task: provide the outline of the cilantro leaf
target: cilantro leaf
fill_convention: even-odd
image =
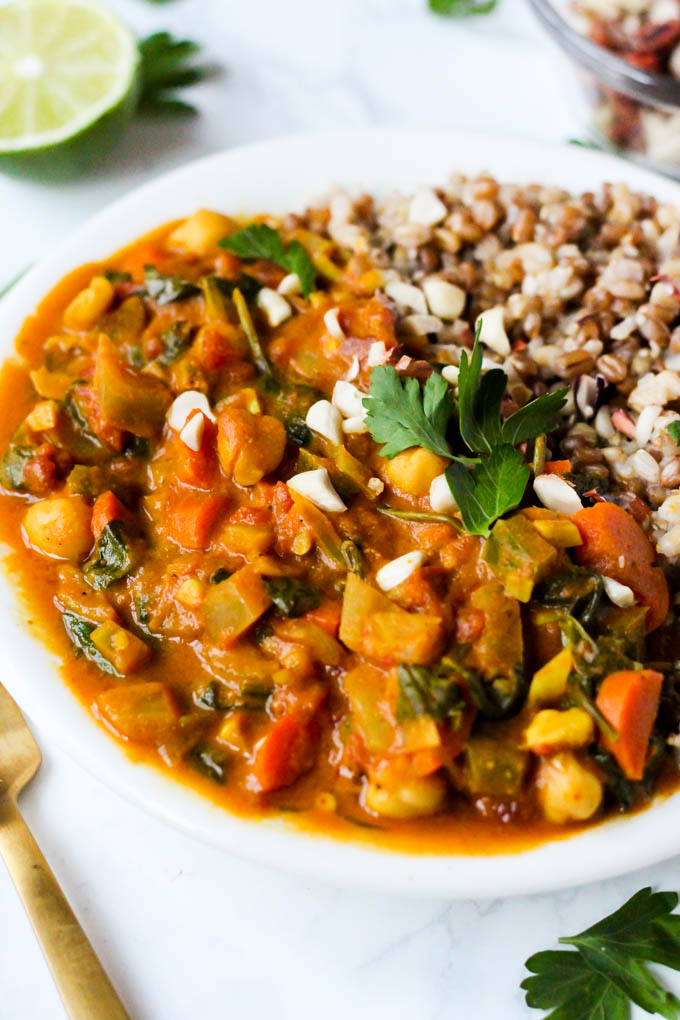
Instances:
[[[667,430],[671,438],[676,444],[676,445],[680,445],[680,421],[673,421],[668,425]]]
[[[410,378],[402,380],[393,366],[383,365],[374,368],[371,377],[370,396],[362,401],[367,412],[365,421],[373,439],[385,444],[380,453],[390,459],[412,446],[422,446],[443,457],[451,457],[452,453],[445,436],[445,430],[454,408],[454,400],[450,387],[440,375],[432,373],[422,388],[416,379]]]
[[[429,0],[429,6],[431,11],[442,16],[466,16],[490,13],[495,9],[498,0]]]
[[[501,444],[485,457],[470,472],[461,462],[455,462],[445,472],[449,486],[462,515],[464,525],[471,534],[488,535],[491,526],[496,519],[517,506],[521,502],[531,471],[524,461],[521,452],[508,444]]]
[[[674,1020],[680,1012],[680,1000],[661,985],[644,964],[654,962],[680,971],[680,916],[672,913],[678,903],[678,895],[672,892],[655,892],[645,887],[629,899],[621,908],[578,935],[561,938],[560,942],[576,947],[574,951],[554,951],[535,954],[525,964],[533,975],[522,982],[528,1006],[553,1010],[548,1020],[628,1020],[631,1001],[649,1012]]]
[[[275,263],[290,272],[297,274],[305,297],[312,291],[316,275],[314,264],[302,244],[294,239],[286,248],[278,231],[265,224],[251,224],[245,228],[220,241],[220,246],[230,250],[241,259],[265,259]]]

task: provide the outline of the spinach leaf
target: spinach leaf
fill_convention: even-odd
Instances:
[[[83,572],[92,586],[97,589],[107,588],[127,574],[133,568],[133,560],[126,536],[126,529],[123,521],[115,520],[105,526],[97,540],[93,555],[84,565]]]
[[[311,439],[311,431],[302,417],[294,417],[285,422],[285,429],[288,440],[299,447],[305,446]]]
[[[511,676],[499,676],[495,678],[487,679],[473,669],[465,672],[469,694],[481,717],[491,721],[499,721],[511,718],[517,714],[525,702],[529,687],[528,679],[522,666],[518,665],[514,669]]]
[[[33,448],[12,445],[5,453],[0,464],[0,480],[5,488],[19,491],[24,489],[24,472],[26,465],[33,457],[35,452]]]
[[[298,617],[310,610],[316,608],[320,604],[321,598],[319,590],[313,586],[293,578],[275,577],[265,579],[264,584],[275,606],[285,615],[289,617]]]
[[[195,284],[179,276],[163,276],[155,266],[145,265],[144,292],[159,305],[163,305],[188,299],[200,293],[200,288]]]
[[[127,283],[132,282],[132,275],[128,272],[123,272],[110,269],[112,270],[106,270],[103,274],[106,279],[113,284],[122,283]]]
[[[163,344],[163,351],[155,360],[166,367],[171,364],[191,345],[192,337],[192,328],[187,322],[179,320],[167,330],[160,334],[159,338]]]
[[[226,768],[228,757],[224,751],[206,742],[201,742],[190,751],[189,759],[194,768],[206,777],[220,784],[224,783],[226,776]]]
[[[237,280],[233,281],[219,276],[212,277],[221,293],[231,299],[236,288],[242,293],[247,302],[251,302],[256,298],[257,294],[263,285],[254,277],[249,274],[244,273],[240,273]]]
[[[615,758],[606,750],[597,744],[591,751],[591,756],[603,772],[606,790],[616,802],[622,812],[629,811],[637,802],[650,796],[666,753],[665,741],[660,736],[653,736],[651,740],[651,752],[642,779],[638,781],[629,780],[624,774]]]
[[[218,584],[227,579],[231,576],[232,572],[224,567],[219,567],[209,576],[209,583],[214,584]]]
[[[454,730],[460,729],[467,705],[459,682],[460,677],[449,671],[442,665],[432,668],[402,663],[398,668],[399,695],[396,708],[396,717],[399,722],[423,716],[430,716],[438,722],[449,720]]]
[[[122,676],[113,665],[96,647],[91,639],[91,634],[97,629],[96,625],[69,611],[64,611],[62,615],[63,622],[68,635],[78,651],[84,655],[104,672],[118,677]]]

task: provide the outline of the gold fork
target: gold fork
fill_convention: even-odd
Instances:
[[[130,1020],[111,983],[17,807],[17,797],[39,768],[41,761],[40,751],[15,702],[0,683],[0,850],[35,931],[70,1020]]]

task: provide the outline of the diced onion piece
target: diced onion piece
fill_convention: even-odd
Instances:
[[[511,349],[509,340],[504,327],[504,310],[502,306],[498,305],[478,315],[477,324],[481,319],[480,341],[502,356],[508,355]]]
[[[388,357],[386,347],[384,341],[375,341],[369,349],[367,357],[367,365],[370,367],[374,367],[385,363]]]
[[[290,273],[282,279],[277,288],[278,293],[284,296],[296,295],[301,293],[302,291],[301,283],[297,274],[295,273]]]
[[[423,314],[427,314],[427,305],[424,293],[421,289],[411,284],[406,283],[399,280],[395,280],[388,283],[385,288],[386,295],[399,305],[409,308],[418,313]]]
[[[292,313],[291,307],[284,297],[276,291],[264,286],[257,294],[256,302],[258,306],[263,312],[270,326],[274,328],[278,326],[289,318]]]
[[[195,452],[200,451],[205,427],[205,417],[203,413],[194,413],[186,422],[179,434],[179,438],[187,447]]]
[[[388,591],[405,581],[424,561],[424,554],[418,550],[414,550],[399,557],[389,562],[376,573],[376,582],[383,591]]]
[[[355,416],[343,420],[342,425],[342,430],[344,434],[351,435],[364,434],[368,432],[368,427],[363,417]]]
[[[342,441],[342,417],[339,411],[325,398],[314,403],[308,410],[305,421],[309,428],[328,439],[336,445],[340,445]]]
[[[610,577],[604,576],[602,578],[605,591],[609,599],[617,606],[623,608],[629,608],[635,604],[635,597],[631,588]]]
[[[346,506],[332,485],[326,468],[321,468],[297,474],[288,480],[287,484],[289,488],[303,496],[320,509],[330,512],[341,512],[347,510]]]
[[[442,375],[444,379],[452,385],[457,385],[460,371],[458,366],[452,365],[446,365],[442,370]]]
[[[444,473],[434,478],[430,486],[429,497],[430,503],[432,510],[438,513],[447,513],[452,512],[458,509],[457,504],[452,493]]]
[[[340,324],[338,316],[340,310],[336,307],[328,310],[324,315],[324,323],[329,334],[332,338],[340,340],[345,339],[345,334]]]
[[[359,417],[363,419],[366,413],[362,403],[365,396],[358,388],[351,383],[344,380],[339,380],[335,383],[332,395],[332,403],[340,412],[344,417],[348,418]]]
[[[188,390],[178,395],[168,410],[166,417],[169,425],[172,429],[178,432],[182,430],[190,414],[195,410],[200,410],[214,423],[216,420],[205,394],[198,391]]]
[[[571,515],[584,507],[575,489],[557,474],[540,474],[534,481],[534,490],[543,505],[548,509]]]
[[[421,188],[412,198],[409,207],[409,222],[425,226],[433,226],[445,219],[448,209],[431,188]]]
[[[433,276],[427,278],[422,285],[431,313],[441,319],[456,320],[461,314],[465,306],[467,295],[463,289],[439,277]]]

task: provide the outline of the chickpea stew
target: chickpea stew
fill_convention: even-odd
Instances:
[[[674,667],[674,616],[669,614],[672,568],[650,540],[650,504],[626,484],[590,469],[565,441],[583,410],[566,375],[519,375],[511,360],[525,351],[530,334],[463,268],[468,243],[461,232],[457,254],[411,244],[416,264],[398,267],[399,245],[378,244],[375,205],[366,197],[349,206],[339,230],[338,201],[298,217],[239,220],[206,210],[163,228],[100,265],[84,267],[65,279],[26,324],[0,379],[3,403],[0,534],[12,551],[8,562],[46,641],[60,653],[64,677],[95,717],[134,757],[157,765],[236,812],[254,816],[293,811],[300,824],[384,843],[437,852],[520,848],[647,802],[654,792],[675,787],[679,704]],[[446,193],[425,190],[411,200],[412,224],[449,215]],[[630,415],[612,395],[609,413]]]

